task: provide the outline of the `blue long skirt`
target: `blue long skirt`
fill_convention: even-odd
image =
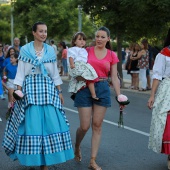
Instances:
[[[65,121],[63,116],[58,109],[51,105],[45,105],[41,106],[35,105],[29,105],[25,112],[25,118],[20,125],[18,131],[16,145],[15,149],[15,153],[14,153],[9,156],[13,159],[18,159],[22,165],[31,166],[49,165],[56,164],[64,162],[73,158],[74,156],[71,140],[69,128]]]

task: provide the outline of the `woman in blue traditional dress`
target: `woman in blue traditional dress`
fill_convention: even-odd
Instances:
[[[22,90],[24,96],[21,100],[17,100],[15,103],[10,116],[8,119],[3,142],[3,146],[7,155],[8,155],[14,160],[18,159],[22,165],[31,166],[40,166],[41,170],[47,170],[49,165],[61,163],[71,159],[74,157],[68,122],[65,115],[62,105],[64,102],[61,87],[62,81],[59,75],[56,62],[56,55],[54,49],[50,46],[43,42],[46,40],[47,34],[47,25],[41,22],[38,22],[34,24],[32,29],[35,40],[27,44],[22,47],[20,53],[17,74],[14,82],[17,86],[17,90]]]

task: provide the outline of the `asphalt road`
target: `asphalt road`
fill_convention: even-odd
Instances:
[[[148,139],[150,124],[151,116],[151,112],[146,106],[149,95],[148,93],[139,93],[138,91],[134,91],[126,89],[122,89],[122,93],[128,96],[131,103],[126,107],[124,111],[127,114],[124,114],[124,128],[118,128],[117,123],[119,116],[119,108],[114,98],[115,95],[112,89],[112,107],[108,109],[103,123],[102,138],[100,148],[98,153],[97,162],[102,168],[104,170],[166,170],[166,156],[161,154],[157,154],[152,151],[148,149]],[[83,141],[81,146],[82,154],[83,158],[81,163],[76,163],[73,159],[65,163],[49,167],[49,170],[87,170],[88,165],[90,157],[91,128],[86,135]],[[75,132],[79,124],[77,109],[73,107],[73,103],[69,96],[67,92],[68,82],[64,80],[64,84],[62,85],[63,93],[65,100],[64,106],[66,113],[68,119],[70,123],[70,127],[73,145],[74,145],[75,141]],[[18,161],[12,161],[5,155],[4,150],[0,146],[0,170],[28,170],[30,167],[21,166]],[[5,118],[5,114],[7,106],[7,101],[0,100],[0,117],[2,118],[2,122],[0,122],[0,143],[2,143],[3,135],[6,122]],[[36,167],[34,168],[37,170],[40,168]]]

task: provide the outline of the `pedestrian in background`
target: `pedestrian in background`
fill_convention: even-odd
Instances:
[[[139,76],[139,80],[141,83],[139,90],[140,91],[146,91],[147,84],[146,71],[149,67],[149,58],[148,43],[146,39],[143,39],[141,42],[141,51],[139,52],[137,58],[136,56],[136,60],[138,60]]]
[[[131,67],[131,64],[132,60],[130,58],[132,51],[134,47],[134,43],[132,43],[129,45],[129,49],[126,55],[126,59],[125,70],[127,70],[127,74],[130,74],[131,78],[131,84],[129,88],[133,88],[132,81]]]
[[[16,52],[15,48],[11,47],[8,49],[7,55],[6,53],[5,59],[3,63],[3,68],[7,66],[6,65],[10,64],[10,56],[15,54]]]
[[[161,51],[156,57],[155,62],[153,68],[153,80],[150,97],[148,101],[148,106],[150,109],[153,108],[152,113],[149,141],[149,149],[151,149],[155,152],[158,153],[162,153],[167,155],[168,169],[170,170],[170,103],[170,72],[170,28],[169,30],[164,44],[164,48]]]
[[[137,57],[140,50],[140,47],[138,43],[134,43],[133,49],[132,49],[130,57],[131,62],[131,66],[130,70],[131,70],[130,72],[132,76],[132,84],[131,89],[138,90],[139,88],[139,68],[137,67],[138,65],[138,61]]]
[[[102,124],[107,108],[111,106],[110,90],[108,82],[108,76],[109,70],[111,73],[111,79],[117,96],[121,95],[120,94],[120,87],[119,80],[117,76],[117,64],[119,61],[115,53],[116,52],[111,51],[110,36],[110,31],[106,27],[102,27],[97,30],[95,37],[95,46],[87,48],[88,54],[88,62],[96,71],[98,76],[98,80],[95,84],[96,95],[102,100],[96,101],[92,100],[90,91],[88,87],[85,87],[78,91],[75,97],[74,106],[78,108],[80,123],[80,125],[76,132],[75,155],[75,160],[79,162],[82,160],[82,154],[81,156],[80,146],[83,139],[91,124],[92,128],[91,151],[91,157],[89,167],[89,169],[97,170],[101,170],[102,168],[96,164],[96,159],[100,143],[102,127]]]
[[[126,53],[123,47],[121,52],[122,56],[122,69],[125,69],[126,57]]]
[[[18,54],[12,54],[10,57],[10,63],[5,66],[7,67],[5,67],[3,72],[3,76],[6,76],[7,78],[6,86],[8,91],[8,108],[11,108],[13,105],[13,93],[15,89],[16,91],[16,85],[14,85],[14,80],[16,75],[18,64]]]
[[[14,43],[12,47],[13,47],[18,55],[19,55],[21,47],[20,44],[20,39],[17,37],[14,38]]]
[[[62,57],[62,49],[60,45],[60,43],[58,43],[58,48],[57,61],[57,65],[59,70],[60,70],[59,74],[62,75],[63,75],[63,68],[61,59]]]
[[[60,42],[60,46],[62,55],[62,58],[61,59],[64,73],[60,74],[63,76],[68,76],[68,69],[67,56],[67,48],[65,42]]]
[[[146,71],[147,85],[146,89],[149,90],[151,90],[151,81],[150,74],[150,70],[152,70],[153,56],[152,48],[151,45],[148,44],[149,58],[149,67]]]
[[[32,32],[35,40],[25,45],[21,48],[16,78],[15,78],[14,82],[17,86],[18,91],[23,95],[20,100],[16,101],[7,122],[3,143],[3,146],[7,155],[14,160],[18,159],[21,164],[27,166],[40,166],[41,170],[47,170],[49,165],[62,163],[73,158],[74,157],[70,135],[68,120],[66,118],[62,105],[64,101],[61,88],[62,81],[59,75],[56,62],[56,55],[54,49],[49,45],[43,42],[47,39],[47,26],[42,22],[38,22],[33,25]]]

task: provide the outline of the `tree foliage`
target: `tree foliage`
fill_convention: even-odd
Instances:
[[[75,4],[80,4],[83,6],[83,10],[87,13],[90,14],[91,18],[97,26],[97,27],[102,24],[109,28],[111,32],[111,39],[116,37],[117,41],[117,46],[118,56],[121,62],[121,48],[123,40],[135,42],[145,37],[146,38],[154,40],[161,37],[167,33],[167,31],[170,19],[170,15],[168,15],[169,10],[170,6],[170,0],[139,0],[141,1],[133,0],[101,0],[103,1],[95,0],[85,0],[87,1],[79,0],[75,0]],[[119,63],[118,68],[122,78],[122,70],[121,63]]]
[[[3,42],[10,43],[10,38],[11,34],[10,29],[11,31],[10,22],[10,6],[1,6],[0,11],[0,19],[1,17],[0,22],[0,42]]]
[[[34,23],[38,21],[42,21],[46,23],[48,27],[48,38],[52,38],[56,37],[59,40],[71,39],[72,35],[78,30],[78,9],[71,4],[71,0],[64,0],[66,1],[60,0],[41,0],[37,1],[33,0],[26,1],[28,0],[22,0],[17,2],[15,5],[15,14],[21,24],[22,22],[21,29],[22,34],[27,35],[30,39],[32,35],[31,31],[31,27]],[[83,17],[83,28],[85,27],[89,32],[88,36],[89,35],[90,35],[92,31],[92,25],[88,24],[90,23],[88,18],[84,15],[82,15]]]

